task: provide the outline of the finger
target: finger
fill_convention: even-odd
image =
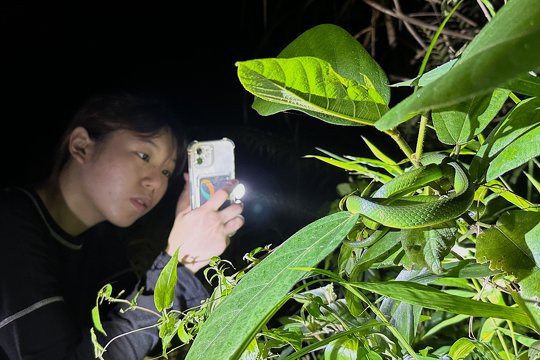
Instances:
[[[228,206],[219,212],[220,216],[224,223],[228,222],[228,221],[237,216],[241,214],[243,210],[243,204],[241,203],[233,203]]]
[[[242,215],[238,215],[230,220],[224,224],[224,229],[225,233],[231,236],[235,233],[244,225],[245,221],[244,217]]]
[[[218,210],[225,202],[228,199],[231,192],[238,183],[238,180],[232,180],[228,181],[223,187],[216,191],[212,197],[203,205],[214,210]]]

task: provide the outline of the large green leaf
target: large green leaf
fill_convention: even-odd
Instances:
[[[498,220],[497,224],[483,232],[478,238],[476,243],[477,253],[477,261],[482,262],[490,261],[490,269],[502,270],[509,274],[515,275],[520,280],[524,278],[531,272],[534,267],[540,266],[536,261],[540,255],[540,253],[535,254],[529,247],[525,238],[525,234],[534,228],[540,221],[540,213],[517,210],[504,213]],[[534,250],[539,251],[537,246]]]
[[[489,262],[491,268],[503,271],[516,277],[520,286],[520,293],[536,321],[540,321],[540,309],[536,305],[540,300],[540,250],[538,232],[539,234],[540,213],[516,210],[504,213],[493,227],[483,232],[477,239],[477,261],[482,262]]]
[[[357,221],[358,217],[347,212],[338,212],[322,218],[308,225],[296,233],[241,278],[238,284],[209,317],[196,337],[185,360],[199,359],[210,360],[226,360],[238,358],[259,329],[270,317],[293,286],[304,276],[303,272],[290,269],[297,267],[311,267],[316,265],[338,246]]]
[[[236,63],[238,70],[238,76],[245,89],[259,98],[278,105],[270,107],[253,107],[262,115],[270,115],[278,111],[295,110],[301,111],[327,122],[338,125],[371,125],[387,111],[388,107],[369,78],[362,74],[359,81],[344,77],[335,71],[329,62],[313,57],[282,58],[250,60]]]
[[[471,42],[465,50],[461,57],[452,68],[438,79],[421,88],[401,102],[384,115],[375,125],[380,130],[387,130],[393,128],[402,123],[421,113],[454,105],[476,96],[480,96],[506,84],[517,77],[524,76],[528,71],[540,68],[540,8],[536,0],[508,1]]]
[[[438,138],[442,143],[450,145],[461,145],[465,144],[471,140],[482,131],[493,120],[504,104],[508,96],[509,91],[504,89],[495,89],[491,94],[474,97],[456,105],[450,107],[437,110],[432,112],[432,119],[436,132]]]
[[[350,285],[369,291],[373,292],[415,305],[419,305],[427,308],[459,314],[465,314],[481,318],[491,317],[511,320],[517,323],[531,328],[535,327],[523,309],[518,307],[510,307],[477,301],[458,296],[445,293],[432,287],[411,282],[403,281],[388,281],[386,282],[360,282],[350,283]]]
[[[470,170],[471,177],[476,178],[481,178],[487,169],[491,166],[490,178],[501,171],[497,169],[503,169],[505,164],[497,164],[494,168],[492,162],[507,147],[514,148],[517,146],[512,144],[518,139],[540,125],[540,98],[529,98],[518,103],[506,116],[489,135],[483,145],[482,145],[471,163]],[[529,144],[534,146],[536,144]]]
[[[288,58],[309,56],[318,58],[330,64],[335,71],[343,77],[362,83],[364,75],[368,77],[384,100],[385,105],[390,103],[390,90],[387,77],[382,69],[356,39],[341,27],[331,24],[321,24],[307,30],[299,36],[278,54],[278,58]],[[281,104],[265,101],[256,97],[253,107],[262,114],[273,114],[288,109]]]

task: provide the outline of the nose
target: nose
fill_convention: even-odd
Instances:
[[[161,172],[161,170],[157,168],[153,168],[145,174],[142,179],[142,185],[147,189],[151,190],[153,193],[160,190],[165,186],[166,178]]]

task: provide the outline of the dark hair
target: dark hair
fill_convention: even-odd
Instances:
[[[178,116],[164,100],[152,95],[145,95],[123,92],[119,93],[113,93],[96,96],[87,101],[74,115],[65,132],[58,149],[58,155],[53,171],[57,175],[69,160],[69,152],[68,148],[69,136],[76,127],[84,127],[88,132],[91,138],[96,141],[102,140],[112,132],[118,130],[129,130],[146,137],[156,136],[160,131],[164,129],[170,132],[176,142],[177,152],[177,160],[175,170],[172,177],[177,177],[182,171],[185,165],[187,140]]]

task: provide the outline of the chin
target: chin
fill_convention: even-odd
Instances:
[[[126,228],[134,224],[137,219],[109,219],[109,222],[118,227],[125,228]]]

